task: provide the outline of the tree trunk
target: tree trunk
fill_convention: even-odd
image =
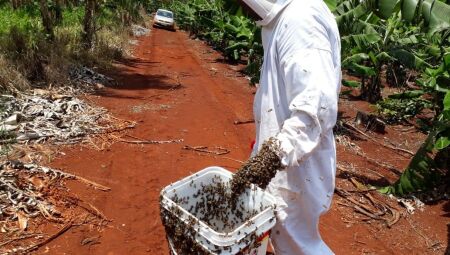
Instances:
[[[85,7],[85,14],[83,28],[82,35],[83,45],[86,50],[88,50],[92,48],[94,36],[95,34],[95,16],[96,4],[96,0],[86,0]]]
[[[62,20],[63,20],[62,9],[62,1],[64,0],[56,0],[55,3],[55,20],[56,24],[61,24]]]
[[[11,2],[13,9],[17,9],[19,6],[18,0],[11,0]]]
[[[369,78],[369,81],[366,81],[366,77],[364,76],[362,77],[362,81],[360,93],[360,98],[371,103],[375,103],[382,99],[381,94],[381,85],[380,76],[378,72],[376,75]]]
[[[381,84],[379,73],[376,74],[376,75],[372,77],[370,85],[367,96],[367,100],[368,102],[373,104],[378,102],[381,98]]]
[[[48,39],[50,40],[54,40],[53,26],[47,3],[47,1],[45,0],[40,0],[39,2],[43,25]]]

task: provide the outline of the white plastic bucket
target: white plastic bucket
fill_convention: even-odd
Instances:
[[[267,248],[270,230],[274,226],[276,221],[274,212],[275,204],[275,199],[270,194],[255,186],[253,186],[242,195],[245,209],[257,209],[257,214],[247,221],[231,230],[220,232],[214,230],[205,223],[198,220],[197,224],[194,228],[196,232],[195,242],[201,246],[212,254],[231,255],[237,254],[248,255],[265,255]],[[192,215],[187,208],[196,203],[202,196],[195,198],[191,194],[195,194],[200,187],[201,182],[206,185],[212,182],[213,178],[220,177],[222,181],[226,182],[231,179],[232,173],[220,167],[209,167],[194,174],[172,184],[164,188],[161,193],[162,197],[161,204],[162,209],[170,210],[176,207],[182,212],[177,217],[186,223],[190,216],[197,219],[196,215]],[[176,194],[179,198],[189,196],[189,203],[185,205],[180,205],[169,199]],[[169,237],[168,238],[169,246],[173,255],[186,255],[184,254],[177,254]],[[260,240],[251,240],[256,237]],[[265,208],[262,211],[258,208]]]

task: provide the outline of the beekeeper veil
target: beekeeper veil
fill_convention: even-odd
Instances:
[[[268,24],[276,17],[278,13],[286,7],[292,0],[240,0],[245,4],[261,18],[261,19],[256,22],[259,26],[264,26]]]

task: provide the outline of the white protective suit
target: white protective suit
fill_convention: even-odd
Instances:
[[[274,136],[280,141],[281,149],[280,157],[286,169],[278,172],[267,188],[277,199],[277,222],[271,236],[277,255],[326,254],[334,254],[323,241],[318,231],[319,217],[329,209],[334,189],[336,166],[336,152],[334,138],[332,129],[337,120],[337,104],[341,78],[340,59],[340,37],[334,17],[322,0],[274,0],[273,8],[258,22],[262,27],[262,36],[264,51],[264,60],[260,80],[260,86],[255,96],[254,109],[257,135],[253,155],[259,150],[263,142]],[[259,0],[244,0],[245,2]]]

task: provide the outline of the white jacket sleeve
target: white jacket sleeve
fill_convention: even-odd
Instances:
[[[336,77],[331,53],[329,51],[317,49],[304,49],[298,50],[286,59],[280,61],[280,71],[283,76],[285,85],[286,97],[289,103],[289,109],[292,115],[288,119],[284,121],[281,131],[276,137],[279,140],[281,149],[280,156],[283,166],[297,166],[315,150],[319,145],[321,141],[321,137],[324,132],[329,132],[333,127],[336,121],[337,109],[337,95],[335,87],[336,81]]]

